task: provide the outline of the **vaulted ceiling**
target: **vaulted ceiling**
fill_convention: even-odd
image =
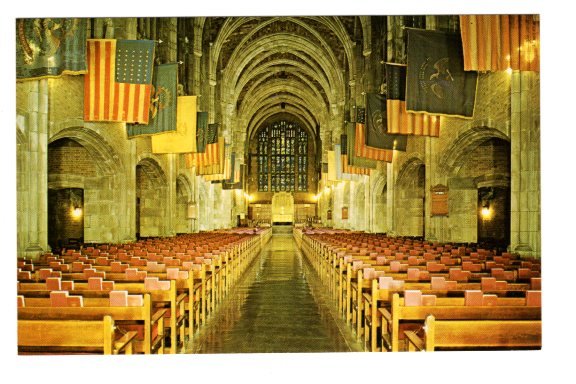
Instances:
[[[319,127],[326,125],[338,106],[342,107],[345,101],[351,74],[355,73],[354,49],[357,36],[362,36],[362,21],[360,17],[347,16],[341,17],[255,17],[205,18],[202,45],[210,47],[209,79],[216,79],[219,84],[221,103],[235,107],[237,121],[245,131],[247,140],[265,122],[279,117],[290,118],[298,122],[317,137],[321,134]]]

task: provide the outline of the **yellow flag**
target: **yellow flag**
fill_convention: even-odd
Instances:
[[[173,131],[155,135],[151,137],[152,143],[152,153],[183,153],[196,152],[196,136],[197,96],[179,96],[177,99],[177,128],[175,132]]]

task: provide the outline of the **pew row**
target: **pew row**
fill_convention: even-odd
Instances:
[[[484,348],[497,349],[540,349],[542,345],[542,327],[541,320],[436,320],[433,315],[428,315],[424,323],[424,337],[419,337],[415,331],[405,331],[406,349],[411,352],[416,351],[432,352],[443,349],[460,350]]]
[[[116,337],[115,324],[111,316],[104,316],[102,320],[18,320],[18,354],[81,354],[85,353],[110,355],[115,354],[133,354],[133,341],[136,336],[136,331],[128,332],[120,337]]]

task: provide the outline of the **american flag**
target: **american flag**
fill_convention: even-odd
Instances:
[[[225,146],[223,137],[219,137],[216,143],[207,144],[203,153],[191,153],[186,155],[186,163],[188,168],[195,166],[197,175],[222,174],[224,166],[224,154]]]
[[[460,19],[461,32],[464,60],[464,67],[466,71],[472,70],[479,71],[503,71],[509,69],[527,71],[539,71],[540,61],[540,24],[538,15],[462,15]]]
[[[154,52],[154,41],[145,40],[89,39],[87,43],[87,53],[88,71],[85,77],[84,108],[84,121],[113,121],[148,124]]]

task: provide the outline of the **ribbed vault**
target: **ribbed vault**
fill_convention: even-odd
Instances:
[[[324,131],[332,131],[334,122],[343,120],[343,109],[349,85],[356,70],[354,34],[362,33],[364,22],[358,18],[325,16],[317,17],[242,17],[221,19],[205,24],[204,41],[211,44],[209,63],[209,79],[218,79],[220,103],[233,107],[233,116],[227,116],[235,132],[244,131],[243,137],[234,136],[244,141],[234,144],[240,148],[264,124],[283,116],[289,120],[297,121],[314,137],[325,137]]]

